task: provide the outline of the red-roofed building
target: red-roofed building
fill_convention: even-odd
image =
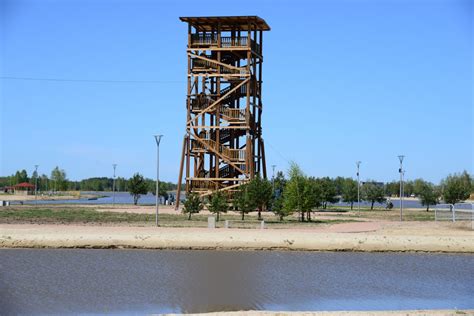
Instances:
[[[14,193],[17,194],[27,195],[34,194],[35,186],[32,184],[25,182],[12,186],[14,190]]]

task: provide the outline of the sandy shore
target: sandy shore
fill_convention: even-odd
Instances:
[[[467,224],[460,223],[455,226],[450,223],[424,223],[423,230],[420,223],[397,223],[344,223],[335,225],[323,226],[318,229],[220,229],[194,228],[171,228],[112,226],[48,225],[22,224],[0,224],[0,248],[20,248],[25,247],[44,248],[132,248],[155,249],[203,249],[248,250],[270,249],[281,250],[338,251],[356,251],[379,252],[385,251],[402,252],[437,252],[474,253],[474,233]]]
[[[194,314],[186,314],[189,315],[222,316],[235,316],[239,315],[252,316],[283,316],[287,315],[292,316],[300,315],[305,316],[349,316],[347,315],[366,316],[426,316],[430,315],[437,316],[466,315],[474,315],[474,310],[406,310],[404,311],[337,311],[305,312],[280,312],[258,311],[221,312]],[[169,315],[178,315],[176,314],[166,314]]]
[[[97,195],[88,194],[84,194],[82,195],[39,195],[37,196],[37,200],[49,201],[62,200],[71,200],[82,199],[94,197]],[[0,201],[30,201],[35,200],[35,196],[33,195],[26,195],[4,194],[0,194]]]

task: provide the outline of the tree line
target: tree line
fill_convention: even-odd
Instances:
[[[229,193],[219,191],[204,199],[195,194],[189,195],[184,203],[183,210],[191,220],[191,214],[198,213],[207,205],[209,211],[216,214],[216,219],[219,220],[220,214],[231,210],[240,211],[243,221],[249,212],[257,211],[260,220],[262,211],[270,211],[279,216],[280,220],[296,212],[299,216],[299,221],[311,221],[311,212],[316,209],[326,209],[328,205],[342,201],[350,204],[351,210],[358,199],[358,187],[356,179],[342,177],[332,178],[326,177],[318,178],[305,175],[297,164],[292,163],[290,167],[286,178],[283,172],[278,172],[272,181],[257,176],[247,183],[239,187],[235,192]],[[406,196],[416,195],[429,212],[429,207],[437,204],[442,200],[446,203],[454,204],[466,200],[474,190],[474,182],[472,177],[466,171],[462,173],[450,175],[443,179],[439,185],[435,185],[422,179],[418,179],[405,183]],[[369,202],[371,211],[376,203],[387,203],[388,210],[394,206],[386,196],[399,195],[399,181],[395,189],[395,182],[383,183],[369,180],[362,183],[359,188],[360,200]]]
[[[190,195],[184,203],[184,210],[190,218],[191,214],[199,212],[206,204],[210,211],[216,213],[219,219],[219,214],[231,209],[241,212],[243,220],[248,212],[257,211],[260,219],[261,213],[269,210],[277,214],[281,219],[297,211],[301,220],[311,220],[311,210],[319,208],[325,209],[327,205],[341,201],[349,203],[352,209],[357,200],[357,181],[351,178],[338,177],[334,178],[324,177],[318,178],[305,175],[297,164],[292,163],[285,178],[284,172],[278,172],[272,181],[256,177],[230,194],[218,192],[204,200],[195,195]],[[419,198],[422,205],[426,206],[428,211],[430,206],[435,205],[441,201],[452,204],[468,199],[470,194],[474,192],[474,180],[465,170],[458,174],[449,175],[437,185],[421,179],[404,182],[404,196],[415,196]],[[12,186],[24,182],[34,184],[37,180],[37,189],[41,192],[76,190],[85,191],[113,191],[113,178],[97,177],[74,181],[68,180],[65,170],[57,166],[51,172],[49,178],[46,174],[38,175],[35,170],[29,178],[27,170],[19,170],[11,176],[0,177],[0,187]],[[369,202],[372,210],[376,203],[385,203],[388,197],[399,195],[399,181],[385,183],[368,180],[360,184],[360,199]],[[156,184],[155,180],[143,177],[140,173],[136,173],[129,179],[117,177],[115,183],[115,191],[128,191],[133,197],[136,205],[141,195],[149,193],[156,194]],[[168,191],[176,190],[177,185],[170,182],[160,182],[159,195],[165,199],[169,198]],[[390,201],[386,206],[390,208]]]
[[[0,188],[3,188],[25,182],[35,185],[37,182],[37,190],[40,192],[77,191],[97,191],[101,192],[113,190],[113,178],[103,177],[97,177],[89,178],[78,181],[69,180],[65,170],[56,166],[51,172],[49,176],[45,174],[40,175],[34,170],[30,177],[25,169],[17,171],[10,176],[0,177]],[[125,192],[132,190],[135,185],[135,175],[129,179],[122,177],[115,178],[115,190]],[[160,194],[167,199],[167,191],[175,190],[177,185],[170,182],[160,182]],[[146,192],[139,194],[145,194],[149,192],[156,192],[156,181],[139,175],[146,184]],[[144,192],[142,187],[140,192]]]

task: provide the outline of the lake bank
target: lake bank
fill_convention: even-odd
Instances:
[[[474,231],[470,230],[470,223],[435,223],[431,222],[391,223],[363,223],[346,223],[322,226],[318,229],[291,228],[287,229],[227,229],[146,227],[66,225],[0,224],[0,248],[104,248],[171,249],[244,250],[284,250],[329,251],[386,252],[433,252],[456,253],[474,253]]]
[[[202,313],[196,314],[186,314],[189,316],[235,316],[239,315],[252,316],[295,316],[299,315],[306,316],[347,316],[351,315],[360,316],[428,316],[441,316],[464,315],[474,315],[474,310],[402,310],[398,311],[328,311],[314,312],[308,311],[294,312],[280,311],[276,312],[266,311],[249,311],[227,312]],[[169,316],[180,315],[182,314],[165,314]]]
[[[43,203],[48,202],[63,202],[72,200],[75,201],[81,201],[89,199],[97,199],[101,196],[97,194],[86,194],[77,192],[78,194],[53,195],[45,194],[39,194],[36,196],[33,194],[29,195],[17,194],[0,194],[0,201],[19,202],[24,202],[35,203],[35,201]]]

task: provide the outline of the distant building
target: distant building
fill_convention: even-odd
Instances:
[[[1,189],[4,193],[10,193],[12,194],[14,189],[13,188],[12,186],[6,186]]]
[[[367,184],[368,183],[372,183],[378,187],[384,187],[385,183],[384,185],[384,182],[380,182],[372,181],[362,182],[361,180],[361,185]]]
[[[36,187],[32,184],[25,182],[12,186],[14,194],[23,195],[30,195],[34,194],[35,188]]]

